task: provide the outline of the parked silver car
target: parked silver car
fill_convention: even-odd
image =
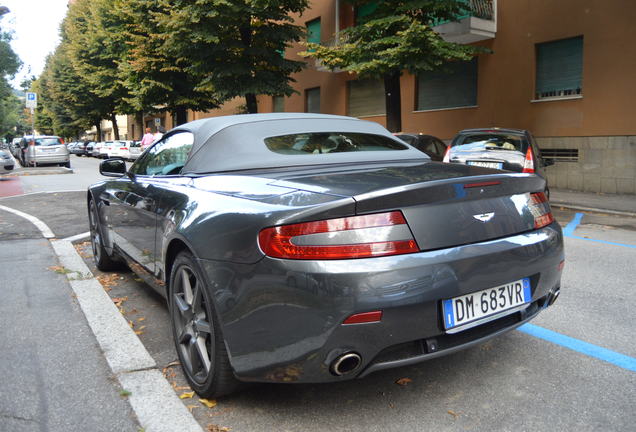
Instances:
[[[70,168],[70,154],[64,142],[60,137],[54,136],[24,136],[20,142],[21,156],[21,162],[23,166],[36,166],[46,164],[55,164]]]
[[[14,168],[14,160],[9,152],[10,151],[0,150],[0,174],[8,172],[13,170]]]

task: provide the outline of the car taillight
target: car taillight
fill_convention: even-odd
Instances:
[[[450,163],[450,153],[451,147],[452,146],[448,145],[445,152],[442,162],[446,163]]]
[[[534,165],[532,148],[528,146],[528,149],[526,153],[523,167],[522,172],[525,173],[535,173]]]
[[[544,227],[554,222],[554,218],[551,212],[550,206],[547,198],[543,192],[538,193],[534,193],[530,195],[530,199],[529,208],[534,217],[534,228],[537,229]]]
[[[392,212],[334,219],[264,228],[259,234],[258,241],[260,247],[266,255],[276,258],[307,260],[323,260],[365,258],[412,253],[420,251],[400,210]]]

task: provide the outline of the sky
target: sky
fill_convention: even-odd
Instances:
[[[12,47],[23,63],[23,67],[12,82],[14,87],[19,88],[19,84],[25,77],[33,75],[39,76],[43,69],[46,56],[53,52],[59,41],[59,26],[67,11],[68,0],[0,0],[0,5],[8,7],[11,11],[0,18],[0,26],[3,31],[13,31]]]

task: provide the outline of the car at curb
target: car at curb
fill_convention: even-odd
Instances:
[[[26,136],[21,139],[20,144],[20,161],[24,167],[33,166],[35,167],[45,165],[57,165],[69,168],[71,167],[70,158],[70,152],[61,137],[44,135],[40,136]]]
[[[0,173],[4,173],[11,172],[14,168],[15,164],[14,160],[12,156],[8,150],[0,150]]]
[[[167,299],[174,342],[188,384],[202,397],[218,397],[237,391],[243,382],[324,383],[363,377],[380,370],[413,364],[475,346],[526,323],[554,303],[559,296],[564,259],[563,236],[544,194],[545,180],[536,175],[512,173],[476,166],[435,162],[376,123],[347,117],[317,114],[279,113],[218,117],[199,120],[176,127],[147,149],[131,166],[116,158],[100,162],[100,173],[109,178],[88,188],[87,207],[93,256],[98,269],[109,272],[124,263]]]
[[[509,171],[536,174],[547,180],[545,167],[553,164],[554,160],[542,158],[539,148],[532,134],[527,130],[492,127],[488,128],[466,129],[459,132],[453,139],[445,156],[446,161]]]
[[[429,156],[434,161],[442,161],[447,146],[442,140],[434,136],[420,133],[407,133],[401,132],[394,135],[401,139]]]

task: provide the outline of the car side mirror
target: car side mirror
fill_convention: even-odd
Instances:
[[[120,177],[126,173],[126,165],[124,161],[120,159],[108,159],[101,162],[99,166],[99,171],[101,175],[109,177]]]
[[[551,166],[555,164],[555,160],[553,159],[547,159],[543,158],[543,162],[544,166]]]

